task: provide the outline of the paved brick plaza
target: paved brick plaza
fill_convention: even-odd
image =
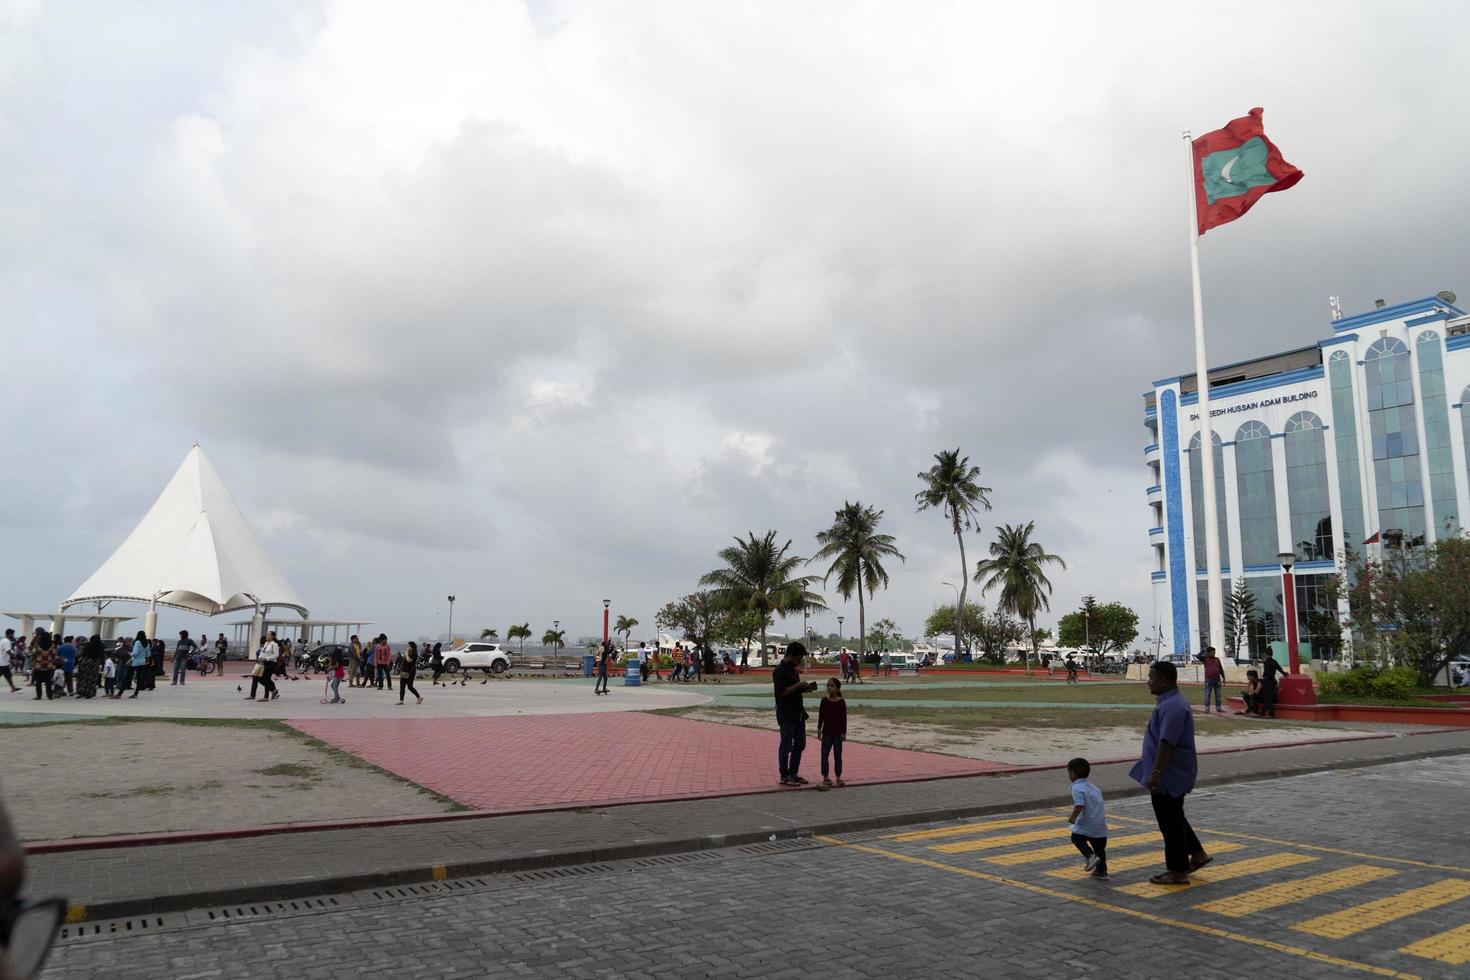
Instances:
[[[777,732],[766,731],[636,712],[597,714],[462,718],[404,718],[392,723],[369,720],[303,720],[291,722],[294,728],[476,809],[503,810],[692,798],[778,789],[776,766]],[[1007,770],[1003,764],[849,742],[845,750],[845,780],[850,783],[878,783]],[[810,737],[801,773],[815,782],[819,773],[819,744]]]

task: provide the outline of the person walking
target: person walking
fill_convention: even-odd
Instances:
[[[151,655],[151,647],[145,632],[140,630],[136,633],[129,657],[129,669],[125,684],[129,679],[132,683],[133,690],[128,699],[135,699],[143,688],[144,680],[144,674],[148,669],[148,665]]]
[[[116,677],[118,666],[117,658],[109,652],[104,662],[102,672],[105,698],[116,698]]]
[[[85,643],[78,654],[76,673],[76,694],[79,698],[88,699],[95,697],[99,683],[102,665],[105,654],[105,649],[99,635],[94,634]]]
[[[22,689],[14,683],[12,671],[12,664],[16,646],[15,643],[14,628],[5,629],[4,637],[0,641],[0,677],[4,678],[9,687],[11,693],[19,693]]]
[[[1224,675],[1223,665],[1212,646],[1207,646],[1202,653],[1202,659],[1204,679],[1204,712],[1210,713],[1211,697],[1213,693],[1215,711],[1223,714],[1222,699],[1222,691]]]
[[[1164,844],[1166,871],[1149,879],[1155,885],[1183,885],[1189,883],[1189,875],[1212,861],[1184,815],[1184,798],[1194,788],[1197,775],[1193,714],[1190,705],[1177,686],[1177,670],[1173,662],[1159,661],[1150,666],[1147,682],[1149,690],[1157,699],[1146,729],[1140,758],[1130,772],[1130,777],[1149,791],[1156,819]]]
[[[1084,858],[1084,869],[1096,880],[1108,880],[1106,850],[1108,833],[1103,796],[1100,790],[1089,781],[1091,767],[1088,759],[1077,757],[1067,763],[1066,770],[1071,786],[1072,810],[1067,819],[1071,829],[1070,840]]]
[[[117,700],[130,686],[132,672],[131,661],[131,644],[126,637],[118,637],[113,652],[113,656],[117,669],[117,685],[111,696]]]
[[[45,699],[50,700],[54,697],[51,681],[55,670],[60,661],[53,648],[51,636],[45,630],[37,628],[30,645],[31,663],[30,682],[36,689],[34,700],[41,700],[44,692]]]
[[[798,671],[806,654],[805,645],[793,640],[788,645],[781,660],[773,670],[772,675],[777,719],[780,735],[778,751],[778,767],[781,786],[805,785],[808,781],[798,774],[806,739],[805,724],[807,716],[803,698],[805,692],[818,690],[816,682],[803,682]]]
[[[340,696],[340,685],[346,673],[345,658],[341,652],[334,650],[331,656],[329,685],[332,696],[329,703],[335,704],[344,703],[344,699]]]
[[[432,671],[431,686],[438,686],[440,676],[442,675],[444,667],[441,645],[436,643],[432,649],[430,656],[430,666]]]
[[[63,686],[65,694],[69,696],[74,694],[74,679],[78,650],[73,636],[66,636],[56,650],[58,661],[57,669],[61,671],[64,679]]]
[[[372,654],[375,676],[375,687],[381,691],[387,686],[391,692],[390,670],[392,661],[392,651],[385,634],[380,634],[375,643]]]
[[[415,641],[409,641],[403,654],[399,676],[399,700],[397,704],[401,706],[404,702],[405,692],[412,692],[420,705],[424,700],[418,693],[414,686],[414,680],[417,667],[418,655],[418,649]]]
[[[826,695],[819,704],[817,731],[821,747],[820,764],[823,787],[833,786],[833,781],[829,777],[829,752],[835,764],[835,786],[840,787],[846,786],[842,778],[843,766],[843,744],[845,740],[847,717],[845,701],[841,694],[841,681],[832,677],[826,683]]]
[[[608,689],[608,673],[614,650],[613,645],[610,640],[605,640],[600,649],[597,661],[597,673],[594,688],[594,694],[597,695],[610,693]]]
[[[188,670],[188,662],[198,649],[198,645],[190,638],[188,630],[181,630],[174,654],[171,686],[181,685],[185,683]]]

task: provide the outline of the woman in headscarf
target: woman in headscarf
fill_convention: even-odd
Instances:
[[[99,682],[101,667],[105,654],[104,645],[99,635],[95,634],[83,646],[77,658],[75,682],[77,697],[85,699],[95,697]]]

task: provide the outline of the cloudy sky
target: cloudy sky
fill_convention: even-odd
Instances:
[[[908,558],[872,606],[912,634],[958,574],[956,545],[938,515],[914,513],[915,475],[939,448],[959,446],[981,467],[995,506],[971,546],[972,561],[997,523],[1036,520],[1039,541],[1068,560],[1052,604],[1064,612],[1087,592],[1129,603],[1151,629],[1141,391],[1192,366],[1182,127],[1203,132],[1262,104],[1270,134],[1307,178],[1202,242],[1213,363],[1309,344],[1326,335],[1329,293],[1352,312],[1449,288],[1470,296],[1463,61],[1446,44],[1470,29],[1470,8],[1454,3],[1232,5],[1136,4],[367,2],[149,3],[0,0],[0,446],[0,606],[49,608],[72,591],[123,539],[197,440],[315,615],[369,618],[399,637],[443,630],[446,592],[457,593],[456,627],[562,620],[575,636],[600,630],[600,599],[648,624],[658,604],[689,590],[733,534],[776,528],[802,555],[845,499],[876,505]]]

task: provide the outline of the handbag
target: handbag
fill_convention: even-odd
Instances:
[[[260,661],[257,661],[250,675],[253,678],[260,678],[264,676],[264,663]]]

